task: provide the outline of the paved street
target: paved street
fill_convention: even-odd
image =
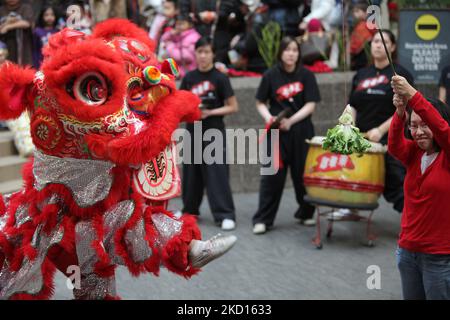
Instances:
[[[325,240],[323,250],[317,250],[311,242],[316,227],[307,227],[299,225],[293,217],[296,207],[295,196],[292,189],[286,189],[274,228],[266,234],[257,236],[253,235],[251,229],[251,217],[256,209],[258,193],[236,194],[234,198],[237,211],[237,229],[232,232],[238,237],[238,241],[233,249],[223,257],[206,266],[202,272],[188,281],[163,269],[159,277],[145,275],[138,278],[132,278],[125,268],[119,268],[117,274],[118,293],[124,299],[178,299],[182,300],[197,299],[334,299],[401,299],[401,291],[399,275],[395,263],[395,250],[400,221],[400,217],[384,200],[380,200],[380,208],[374,213],[374,229],[379,236],[372,248],[364,246],[366,222],[336,222],[331,240]],[[201,212],[199,223],[205,239],[221,231],[214,224],[205,198]],[[367,279],[370,275],[366,271],[370,265],[380,266],[381,274],[381,289],[369,290],[366,285]],[[56,279],[55,299],[71,299],[72,295],[65,285],[66,279],[59,273]],[[175,199],[169,207],[175,210],[181,207],[180,199]],[[326,219],[322,218],[322,234],[325,238]]]

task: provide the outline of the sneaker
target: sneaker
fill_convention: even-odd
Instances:
[[[345,208],[341,208],[330,213],[328,217],[329,220],[335,220],[333,221],[344,220],[352,220],[353,217],[357,218],[357,210],[352,210]]]
[[[266,225],[263,223],[256,223],[253,228],[253,233],[256,234],[263,234],[265,233],[267,229],[266,230]]]
[[[237,239],[237,237],[233,235],[224,235],[219,234],[206,241],[196,240],[192,240],[189,253],[189,260],[194,268],[200,268],[215,259],[221,256],[231,249],[234,245]]]
[[[316,224],[316,220],[313,218],[309,218],[311,219],[300,219],[300,224],[306,226],[315,226]]]
[[[234,221],[231,219],[224,219],[221,224],[221,229],[225,231],[227,231],[234,230],[236,226],[235,221]]]

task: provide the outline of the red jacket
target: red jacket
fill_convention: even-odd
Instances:
[[[366,43],[371,41],[373,37],[373,36],[376,32],[376,30],[370,30],[367,26],[366,21],[360,21],[355,27],[352,33],[351,32],[350,45],[350,52],[353,56],[354,55],[358,54],[363,50]]]
[[[424,153],[417,145],[415,141],[407,140],[404,136],[404,130],[405,118],[401,120],[395,112],[390,128],[388,146],[389,152],[403,163],[407,169],[404,185],[404,209],[401,221],[401,229],[399,243],[400,247],[411,251],[432,254],[450,254],[450,127],[431,104],[418,92],[409,102],[409,106],[416,112],[429,127],[433,133],[433,138],[442,149],[433,163],[426,170],[423,175],[420,170],[421,158]]]

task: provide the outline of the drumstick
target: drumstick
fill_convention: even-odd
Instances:
[[[395,76],[396,75],[397,75],[393,64],[391,55],[387,48],[383,34],[383,33],[381,30],[381,28],[379,28],[377,23],[377,19],[375,19],[375,26],[376,26],[379,33],[380,34],[383,45],[388,58],[389,62],[390,65]],[[373,5],[371,0],[368,0],[369,5],[371,6]],[[381,13],[380,14],[381,16]]]

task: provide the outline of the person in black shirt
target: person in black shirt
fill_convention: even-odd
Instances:
[[[226,163],[226,137],[223,116],[233,113],[238,111],[238,104],[229,80],[226,76],[215,68],[213,63],[214,53],[211,40],[206,36],[198,40],[195,46],[195,55],[198,68],[186,74],[182,81],[180,89],[189,90],[201,98],[202,124],[202,134],[209,129],[219,129],[223,138],[223,163],[204,164],[203,159],[201,164],[190,163],[183,163],[182,197],[184,206],[183,212],[199,216],[199,209],[203,196],[205,186],[212,214],[217,224],[221,224],[223,230],[231,230],[235,228],[235,210],[229,180],[229,169]],[[201,150],[195,150],[193,141],[191,144],[192,148],[191,156],[196,152],[203,152],[209,143],[203,141]],[[188,124],[187,128],[193,139],[203,139],[194,135],[194,124]]]
[[[443,102],[447,104],[449,104],[450,100],[450,65],[446,67],[442,70],[442,71],[439,83],[439,99]]]
[[[359,70],[353,78],[352,89],[349,100],[353,112],[356,120],[355,123],[362,133],[365,133],[368,140],[386,145],[387,143],[388,132],[393,115],[396,109],[393,103],[393,91],[390,83],[391,79],[394,74],[385,51],[380,34],[375,34],[371,43],[371,53],[373,64],[365,68]],[[393,204],[394,209],[400,213],[402,212],[404,199],[403,190],[403,183],[405,175],[405,170],[401,163],[386,152],[385,159],[385,186],[383,194],[386,200]],[[390,30],[382,30],[388,49],[395,58],[396,42],[395,37]],[[397,74],[406,78],[409,83],[413,84],[413,76],[404,68],[398,64],[394,63],[394,67]],[[338,220],[344,216],[350,214],[350,210],[346,209],[341,209],[332,213],[332,218]]]
[[[258,234],[265,233],[267,228],[272,226],[280,203],[288,169],[290,167],[297,200],[300,207],[295,214],[295,217],[305,224],[311,224],[315,208],[304,201],[303,197],[306,193],[303,182],[304,167],[308,150],[308,146],[305,140],[314,137],[314,128],[310,117],[314,111],[316,103],[320,101],[320,94],[314,74],[300,65],[299,50],[299,45],[293,37],[286,37],[281,40],[277,65],[265,72],[256,94],[257,101],[256,106],[258,111],[268,126],[272,123],[280,113],[289,110],[292,115],[281,120],[279,126],[280,131],[279,138],[279,152],[281,165],[275,175],[263,175],[261,179],[259,199],[259,207],[253,218],[253,233]],[[271,140],[271,133],[268,131],[267,140]]]

